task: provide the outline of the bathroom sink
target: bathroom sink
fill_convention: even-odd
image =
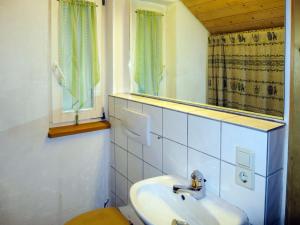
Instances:
[[[135,183],[130,190],[130,199],[134,209],[146,225],[173,225],[171,224],[195,225],[248,225],[248,219],[246,214],[242,210],[207,192],[205,197],[199,200],[197,200],[187,193],[173,193],[173,185],[177,184],[188,185],[189,180],[173,176],[160,176]],[[183,223],[175,223],[175,221],[180,221]]]

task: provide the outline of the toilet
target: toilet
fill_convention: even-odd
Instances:
[[[144,225],[144,224],[138,217],[133,209],[133,208],[129,205],[118,208],[103,208],[90,211],[79,215],[73,218],[64,224],[65,225],[132,225],[130,224],[139,225]]]

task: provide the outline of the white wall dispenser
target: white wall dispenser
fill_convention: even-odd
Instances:
[[[150,131],[150,119],[151,119],[149,115],[134,111],[129,109],[123,108],[122,111],[122,118],[121,118],[123,130],[126,135],[133,140],[137,142],[148,146],[151,144]]]

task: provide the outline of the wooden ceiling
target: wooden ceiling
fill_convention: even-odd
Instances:
[[[285,8],[285,0],[181,0],[187,7],[201,22],[208,30],[212,34],[233,32],[274,27],[284,26]]]

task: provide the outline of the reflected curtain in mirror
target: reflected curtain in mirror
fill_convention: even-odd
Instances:
[[[284,91],[284,28],[273,28],[269,29],[219,35],[213,35],[209,37],[208,76],[208,104],[232,108],[283,117]]]
[[[64,75],[65,83],[63,106],[64,110],[78,110],[84,108],[93,108],[93,91],[100,79],[99,59],[97,41],[97,27],[96,4],[87,1],[77,0],[59,0],[59,65]]]
[[[162,14],[155,12],[143,10],[137,10],[136,13],[137,17],[136,24],[135,54],[134,73],[134,78],[138,86],[138,92],[141,93],[158,96],[160,83],[162,79],[163,67],[163,63],[162,28]]]

